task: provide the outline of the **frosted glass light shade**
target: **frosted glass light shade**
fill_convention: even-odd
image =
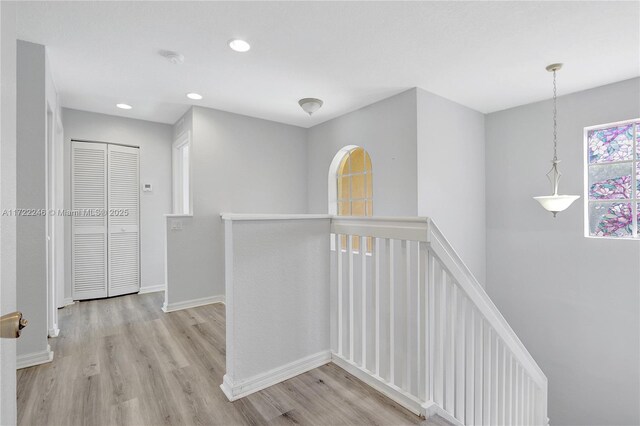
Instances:
[[[580,196],[574,195],[559,195],[555,194],[550,196],[538,196],[533,198],[541,204],[547,211],[551,212],[555,215],[559,212],[563,211],[569,207],[573,202],[580,198]]]
[[[310,116],[315,112],[322,107],[323,103],[323,101],[319,99],[313,98],[304,98],[299,100],[299,104],[303,110],[309,114]]]

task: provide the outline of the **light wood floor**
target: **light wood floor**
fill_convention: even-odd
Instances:
[[[165,314],[160,309],[163,297],[162,292],[77,303],[59,311],[61,333],[59,337],[49,341],[56,357],[51,363],[18,371],[18,424],[23,425],[214,425],[303,424],[326,425],[340,424],[395,425],[420,424],[420,419],[336,366],[329,364],[232,403],[227,400],[219,387],[225,370],[225,326],[224,305],[217,304]],[[442,419],[430,419],[425,425],[448,425]]]

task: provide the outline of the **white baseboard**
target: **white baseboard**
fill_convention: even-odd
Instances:
[[[139,294],[141,294],[157,292],[165,291],[166,285],[164,284],[159,284],[161,285],[147,286],[142,286],[139,291]]]
[[[167,304],[166,301],[162,308],[162,310],[166,313],[184,309],[192,308],[211,304],[216,303],[225,303],[225,296],[220,295],[209,297],[189,300],[180,302],[171,303]]]
[[[220,387],[231,402],[291,378],[303,373],[331,362],[331,355],[329,351],[323,351],[273,369],[266,372],[238,382],[233,382],[226,374],[223,378],[223,383]]]
[[[413,396],[396,386],[387,382],[382,378],[371,372],[365,370],[350,361],[345,359],[334,353],[332,356],[332,362],[341,368],[359,379],[415,414],[420,415],[424,414],[422,402]]]
[[[52,352],[49,345],[47,345],[47,349],[44,351],[33,353],[26,354],[17,356],[16,363],[16,369],[21,369],[38,365],[50,362],[53,360],[54,352]]]

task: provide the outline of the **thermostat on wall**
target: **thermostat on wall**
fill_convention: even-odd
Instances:
[[[143,185],[143,191],[146,192],[152,192],[152,184],[150,183],[146,183],[144,184]]]

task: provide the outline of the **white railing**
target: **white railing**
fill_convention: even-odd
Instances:
[[[332,360],[337,364],[416,413],[428,415],[438,414],[455,424],[474,425],[547,425],[547,379],[541,370],[480,285],[432,221],[426,218],[377,218],[333,217],[331,222],[332,242]]]

